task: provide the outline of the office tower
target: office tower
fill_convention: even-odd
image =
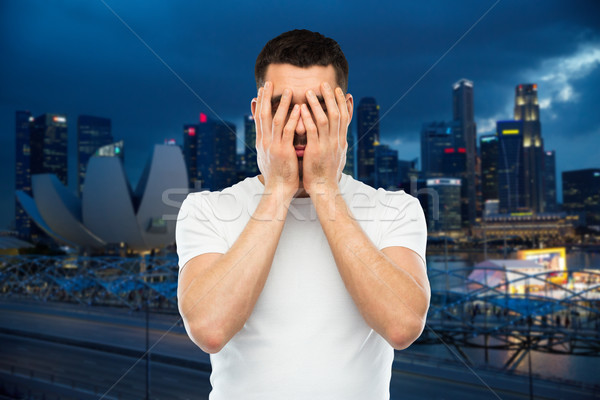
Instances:
[[[30,159],[31,175],[35,174],[46,173],[55,174],[60,181],[66,186],[68,185],[67,158],[68,143],[67,132],[67,121],[66,116],[58,114],[51,114],[47,113],[37,117],[33,120],[30,128],[31,136],[31,154]]]
[[[375,143],[379,143],[379,106],[374,98],[370,97],[366,97],[361,99],[356,111],[357,115],[357,164],[358,179],[367,184],[373,186],[374,182],[375,152]]]
[[[78,162],[78,186],[79,194],[81,195],[88,163],[93,154],[101,147],[113,142],[113,138],[111,132],[111,119],[84,115],[80,115],[77,120],[78,138],[77,148]]]
[[[481,168],[481,186],[482,200],[484,203],[488,200],[498,199],[498,152],[499,140],[497,135],[485,135],[480,138]]]
[[[256,127],[254,119],[252,115],[244,115],[244,132],[245,145],[244,170],[247,176],[255,176],[260,174],[260,172],[257,164],[256,143]]]
[[[501,213],[521,212],[529,210],[525,189],[526,184],[525,179],[525,166],[523,160],[523,121],[497,121],[498,151],[498,193],[500,202],[499,207]]]
[[[201,113],[199,123],[194,125],[184,125],[184,157],[186,162],[191,190],[202,190],[206,189],[214,191],[223,189],[234,184],[236,180],[236,126],[232,123],[213,120],[208,118],[205,113]]]
[[[348,148],[346,156],[346,162],[345,166],[343,170],[344,173],[355,177],[357,176],[356,169],[356,155],[357,149],[355,145],[356,139],[354,134],[354,130],[352,129],[352,125],[348,126],[347,138]]]
[[[444,170],[444,154],[447,154],[448,149],[454,149],[453,125],[443,122],[424,123],[421,132],[421,169],[425,177],[431,177],[442,176],[446,174]]]
[[[536,84],[521,84],[516,86],[515,93],[514,119],[523,121],[523,154],[525,177],[525,198],[527,207],[532,211],[537,212],[544,212],[544,158],[543,141],[541,135],[541,126],[539,116],[539,108]]]
[[[32,195],[30,162],[30,124],[33,120],[32,114],[28,111],[16,111],[16,175],[15,184],[16,190],[21,190],[31,196]],[[32,222],[28,215],[22,207],[19,201],[15,199],[15,228],[19,237],[23,239],[30,239]]]
[[[556,181],[556,168],[555,151],[554,150],[550,151],[544,151],[544,177],[545,175],[544,190],[545,197],[544,206],[544,211],[549,212],[553,212],[557,211],[557,204]]]
[[[398,181],[400,186],[403,186],[406,182],[410,182],[411,179],[417,179],[419,174],[417,167],[418,162],[418,158],[411,160],[398,160]]]
[[[428,209],[427,216],[428,232],[447,233],[460,230],[462,225],[461,208],[461,179],[455,178],[439,177],[441,178],[432,178],[426,180],[427,189],[434,194],[427,202]]]
[[[466,160],[465,171],[462,177],[462,184],[464,185],[462,198],[463,210],[463,224],[474,225],[477,213],[480,207],[477,201],[476,178],[476,159],[477,155],[476,138],[476,124],[474,120],[474,105],[473,82],[466,79],[461,79],[453,85],[453,120],[458,123],[458,127],[454,130],[455,142],[455,148],[464,148],[466,152],[465,156]]]
[[[197,128],[195,124],[188,124],[184,126],[183,153],[187,171],[189,183],[189,188],[193,189],[196,187],[197,175],[197,131],[196,133]]]
[[[398,173],[398,151],[390,148],[388,145],[382,144],[375,145],[375,161],[374,188],[381,188],[393,190],[397,190],[400,183]]]
[[[563,210],[569,213],[584,213],[587,225],[600,225],[600,168],[578,170],[568,171],[562,172],[563,202]]]

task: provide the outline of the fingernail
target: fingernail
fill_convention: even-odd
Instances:
[[[270,86],[270,82],[268,81],[264,83],[266,84],[264,85],[265,89],[269,88]]]
[[[323,85],[325,89],[329,90],[331,88],[329,84],[326,82],[324,82],[324,85]]]
[[[286,88],[283,92],[283,96],[287,97],[289,94],[291,92],[287,89]]]
[[[308,96],[312,98],[314,96],[315,96],[314,92],[312,90],[308,90],[307,95],[308,93]]]

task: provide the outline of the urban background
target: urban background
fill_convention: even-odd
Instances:
[[[349,149],[344,172],[374,187],[404,191],[420,199],[428,224],[427,272],[432,286],[432,302],[424,334],[409,350],[396,352],[391,387],[392,398],[579,398],[594,398],[600,391],[596,370],[600,365],[600,118],[600,30],[595,19],[600,7],[593,1],[560,2],[474,1],[420,5],[389,2],[376,7],[357,3],[306,3],[291,5],[265,2],[259,11],[254,4],[240,2],[231,8],[216,4],[179,4],[106,1],[42,3],[28,0],[1,3],[0,115],[2,179],[0,183],[0,336],[0,394],[12,398],[141,398],[189,398],[191,392],[209,394],[209,358],[189,341],[178,316],[176,298],[177,262],[174,234],[178,207],[189,192],[222,189],[260,173],[256,164],[255,129],[249,102],[255,95],[254,62],[264,43],[278,34],[297,27],[318,31],[338,41],[350,64],[349,91],[355,98],[354,116],[348,132]],[[69,346],[69,356],[61,352],[61,346]]]

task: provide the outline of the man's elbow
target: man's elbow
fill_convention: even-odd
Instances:
[[[188,321],[184,321],[184,325],[189,336],[193,343],[194,343],[203,351],[210,354],[218,353],[225,345],[227,341],[221,331],[215,327],[207,327],[204,325]]]
[[[387,336],[387,340],[395,350],[403,350],[407,348],[419,338],[425,327],[425,318],[419,318],[415,317],[404,321],[401,326],[391,330]]]

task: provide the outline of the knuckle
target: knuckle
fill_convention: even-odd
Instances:
[[[283,118],[280,116],[276,116],[273,120],[272,122],[274,126],[280,127],[283,123]]]

